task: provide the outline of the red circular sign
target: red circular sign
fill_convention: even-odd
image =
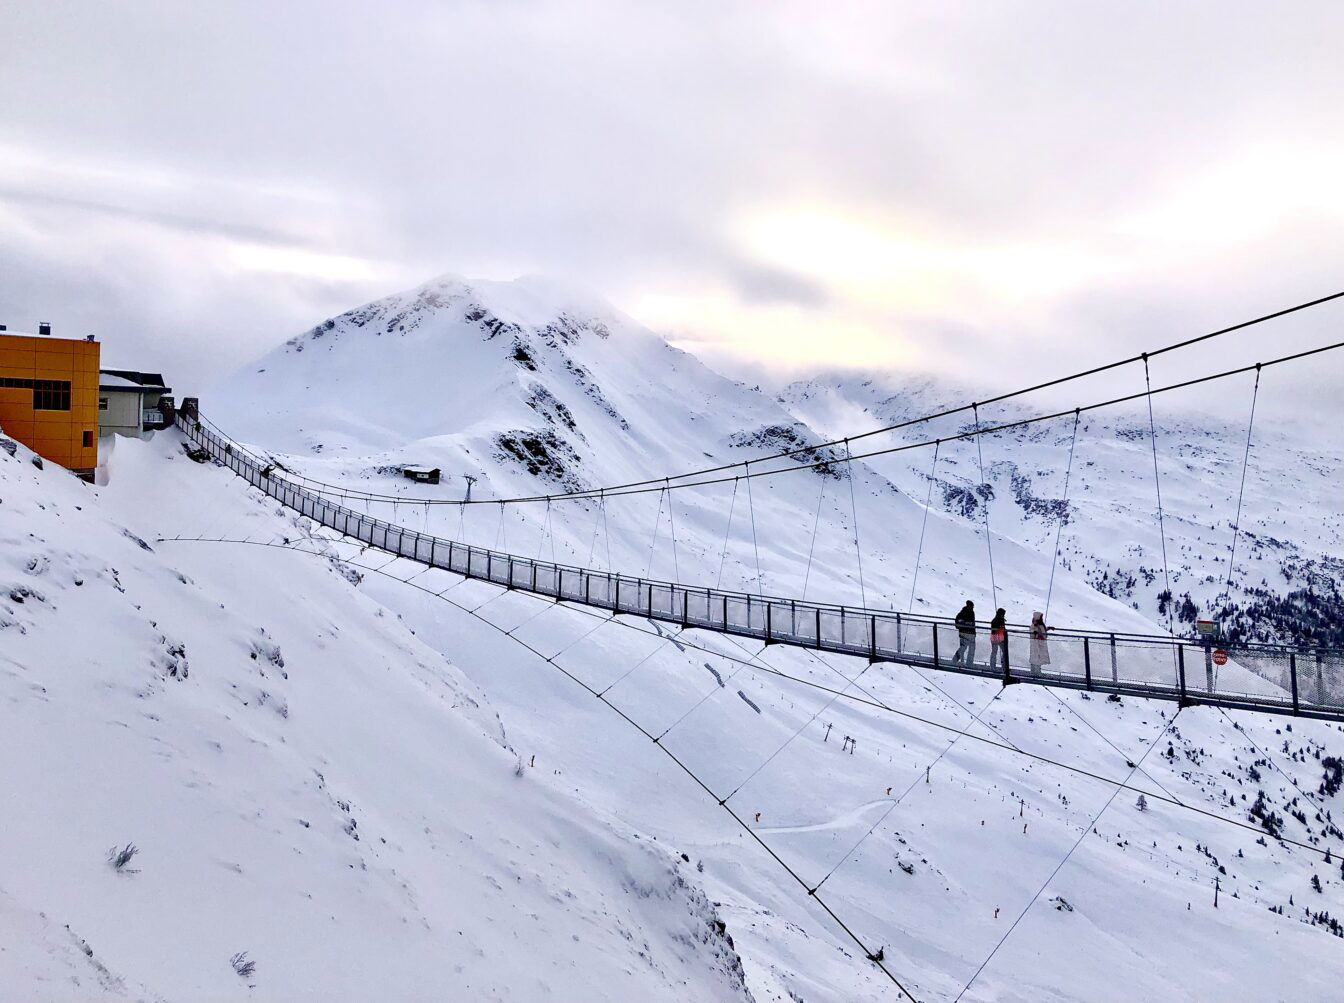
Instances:
[[[1225,665],[1228,660],[1228,655],[1226,651],[1220,648],[1215,650],[1212,655],[1212,660],[1216,665],[1221,666]]]

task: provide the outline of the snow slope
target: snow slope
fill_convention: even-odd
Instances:
[[[293,517],[249,490],[228,471],[190,462],[175,431],[146,442],[116,440],[108,488],[92,488],[13,445],[0,453],[0,811],[0,999],[35,1000],[143,999],[148,1000],[747,999],[738,957],[688,863],[630,827],[580,805],[546,774],[519,775],[510,733],[477,686],[357,587],[358,575],[340,564],[270,550],[153,542],[169,528],[214,517],[266,537],[301,536]],[[139,851],[120,872],[108,862],[108,849],[131,843]],[[242,951],[257,967],[241,978],[229,960]]]
[[[808,884],[825,879],[824,895],[922,999],[983,999],[1333,999],[1344,963],[1329,930],[1342,905],[1341,836],[1332,819],[1340,728],[1192,709],[1101,700],[834,659],[779,648],[765,652],[693,631],[671,640],[627,617],[600,627],[588,614],[398,563],[385,574],[417,578],[407,586],[370,572],[360,587],[400,614],[484,690],[512,724],[515,745],[599,814],[616,816],[705,864],[702,879],[742,956],[749,988],[760,998],[890,999],[892,988],[815,903],[646,737],[517,641],[526,641],[602,692],[702,776]],[[603,484],[753,457],[840,431],[869,404],[798,387],[776,399],[722,378],[603,305],[577,302],[533,279],[505,285],[445,280],[333,317],[204,398],[204,413],[312,477],[395,494],[404,501],[377,513],[446,535],[570,561],[692,581],[948,613],[969,593],[992,609],[978,474],[967,451],[945,453],[912,597],[928,474],[913,464],[876,461],[759,480],[680,492],[659,496],[451,512],[414,502],[460,496],[469,473],[478,499]],[[1055,624],[1155,631],[1154,535],[1139,483],[1143,443],[1091,427],[1079,453],[1079,484],[1050,601]],[[987,444],[996,586],[1019,623],[1049,592],[1061,431]],[[1190,452],[1173,491],[1178,593],[1196,582],[1196,491],[1230,446],[1213,456]],[[1122,781],[1154,796],[1144,811],[1130,792],[1019,754],[1015,748]],[[757,671],[763,664],[865,696],[867,706]],[[443,466],[445,485],[414,486],[395,475],[399,461]],[[186,519],[183,532],[228,535],[228,516]],[[1140,578],[1143,588],[1100,590],[1097,570]],[[1275,481],[1267,477],[1249,517],[1269,519]],[[416,584],[475,608],[470,616]],[[1317,563],[1339,550],[1322,535]]]

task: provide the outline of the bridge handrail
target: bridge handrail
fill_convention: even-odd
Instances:
[[[222,445],[221,453],[241,464],[259,470],[265,478],[284,481],[291,491],[352,513],[363,524],[447,546],[467,549],[469,553],[491,559],[511,560],[558,573],[602,575],[643,587],[684,590],[747,604],[786,604],[798,602],[794,598],[765,593],[752,593],[628,575],[623,573],[541,560],[421,533],[407,527],[357,512],[329,499],[323,491],[307,487],[286,476],[290,471],[276,463],[265,468],[247,447],[180,414],[176,422],[191,438]],[[1201,652],[1212,645],[1209,641],[1170,635],[1051,626],[1050,640],[1089,639],[1104,643],[1181,645]],[[855,618],[875,617],[932,627],[952,625],[954,618],[813,600],[806,600],[805,606]],[[1344,648],[1321,645],[1297,645],[1269,642],[1216,643],[1226,651],[1265,655],[1308,654],[1344,658]],[[1030,624],[1009,621],[1010,631],[1029,632]],[[987,631],[988,620],[976,621],[981,634]]]

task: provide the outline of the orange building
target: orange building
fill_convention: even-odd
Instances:
[[[41,456],[89,478],[97,465],[99,425],[98,414],[100,345],[94,341],[0,333],[0,429]]]

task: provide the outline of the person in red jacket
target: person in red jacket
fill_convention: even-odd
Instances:
[[[998,608],[990,624],[991,655],[990,662],[991,667],[997,669],[1006,667],[1007,646],[1006,629],[1006,611],[1002,608]]]

